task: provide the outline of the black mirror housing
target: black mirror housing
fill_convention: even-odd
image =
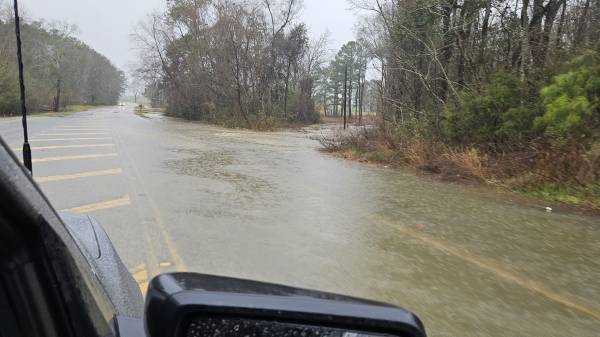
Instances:
[[[425,329],[417,316],[401,308],[381,303],[328,293],[248,280],[191,273],[174,273],[159,275],[151,281],[147,295],[145,325],[149,337],[168,337],[198,335],[189,331],[209,324],[223,337],[237,336],[236,331],[242,326],[240,337],[247,335],[261,337],[280,336],[283,331],[288,332],[309,331],[308,336],[338,336],[361,335],[408,337],[426,337]],[[230,325],[236,328],[223,333],[215,324],[222,324],[225,329]],[[258,331],[265,331],[272,331],[269,335]]]

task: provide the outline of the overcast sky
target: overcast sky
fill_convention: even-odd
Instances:
[[[128,65],[135,62],[135,54],[130,37],[134,26],[148,14],[162,8],[166,0],[19,0],[20,5],[24,10],[26,14],[35,19],[43,19],[47,21],[65,21],[78,27],[77,37],[107,57],[120,69],[127,71]],[[304,7],[302,13],[302,20],[308,25],[311,36],[316,37],[328,30],[331,38],[331,49],[337,49],[344,43],[353,39],[354,26],[356,19],[356,15],[349,7],[347,0],[304,0]]]

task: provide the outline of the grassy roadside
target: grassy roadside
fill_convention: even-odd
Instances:
[[[134,109],[134,113],[139,116],[145,118],[150,118],[144,114],[158,112],[162,113],[166,116],[187,121],[203,123],[229,129],[237,129],[264,132],[270,132],[290,130],[299,130],[310,125],[316,125],[320,122],[311,123],[305,122],[284,120],[271,117],[265,117],[251,121],[251,126],[244,120],[238,117],[229,116],[231,117],[220,116],[204,119],[191,119],[180,116],[173,115],[168,113],[165,108],[150,108],[144,107],[140,108],[139,106]]]
[[[100,108],[105,106],[85,105],[68,105],[65,110],[57,112],[51,111],[29,111],[27,115],[29,117],[61,117],[69,115],[73,113],[86,111],[95,108]],[[12,115],[10,116],[0,116],[0,118],[20,117],[20,115]]]
[[[566,179],[541,179],[537,173],[539,166],[536,162],[518,163],[513,157],[521,154],[510,155],[501,160],[479,152],[471,148],[457,149],[442,144],[425,141],[417,141],[391,144],[381,137],[375,130],[369,131],[362,130],[319,139],[322,145],[322,151],[341,158],[399,169],[409,169],[418,174],[425,174],[434,178],[447,182],[489,187],[490,188],[511,191],[526,197],[545,202],[553,208],[595,214],[600,214],[600,182],[594,181],[584,184]]]
[[[586,187],[566,186],[555,185],[549,184],[533,186],[515,190],[518,192],[522,193],[527,196],[550,202],[575,206],[584,209],[588,209],[600,211],[600,184],[596,183]]]

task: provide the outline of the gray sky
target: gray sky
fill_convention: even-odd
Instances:
[[[77,37],[107,57],[117,66],[121,69],[127,71],[127,65],[135,62],[135,54],[130,37],[134,26],[149,13],[163,7],[165,0],[19,0],[20,6],[26,14],[35,19],[43,19],[47,21],[65,21],[78,27]],[[304,7],[302,13],[302,20],[308,25],[311,35],[315,37],[328,30],[330,33],[331,43],[330,47],[335,50],[348,41],[353,39],[354,25],[356,18],[354,12],[350,10],[346,0],[304,0]]]

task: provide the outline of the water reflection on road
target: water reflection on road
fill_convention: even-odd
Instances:
[[[438,182],[406,172],[350,162],[324,155],[317,151],[318,143],[310,139],[318,130],[265,133],[232,130],[165,118],[132,118],[123,119],[119,129],[131,142],[129,152],[140,165],[142,175],[161,210],[180,255],[190,270],[264,280],[326,290],[391,302],[416,312],[424,321],[431,336],[599,336],[600,330],[600,218],[545,212],[543,204],[524,200],[513,195]]]

